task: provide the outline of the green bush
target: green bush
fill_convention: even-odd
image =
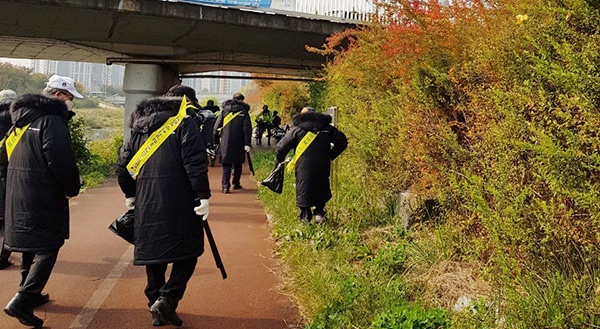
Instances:
[[[97,108],[100,102],[99,99],[92,97],[86,97],[82,99],[74,99],[75,104],[77,108]]]

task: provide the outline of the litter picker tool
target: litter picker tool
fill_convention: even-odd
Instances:
[[[252,160],[249,152],[246,152],[247,156],[249,169],[253,176],[255,175],[255,172],[253,166]]]
[[[216,265],[220,270],[223,279],[224,281],[227,277],[227,273],[226,272],[219,253],[213,236],[209,225],[207,220],[203,220],[201,217],[206,234]]]

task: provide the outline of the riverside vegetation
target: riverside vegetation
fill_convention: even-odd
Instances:
[[[117,161],[119,148],[123,145],[123,124],[124,108],[104,108],[96,107],[94,108],[75,108],[76,115],[69,123],[73,145],[78,165],[86,187],[93,187],[105,181],[107,177],[113,175]],[[93,140],[90,136],[94,129],[100,129],[108,133],[107,136]],[[94,103],[97,107],[98,102]]]
[[[283,267],[286,291],[296,300],[306,320],[306,328],[600,328],[600,206],[600,128],[600,2],[596,0],[453,1],[444,7],[433,1],[392,0],[382,6],[382,21],[394,22],[384,27],[376,24],[334,35],[323,48],[312,50],[331,56],[316,105],[322,110],[333,104],[339,107],[338,127],[349,136],[349,148],[337,161],[335,196],[328,205],[329,222],[321,226],[305,226],[298,222],[294,200],[293,175],[289,175],[282,196],[261,188],[258,195],[272,215],[272,232]],[[414,212],[410,228],[404,230],[397,205],[398,194],[409,191],[418,200],[435,200],[435,215]],[[273,153],[257,154],[258,177],[266,177],[275,164]],[[453,308],[461,296],[470,300],[463,309]]]

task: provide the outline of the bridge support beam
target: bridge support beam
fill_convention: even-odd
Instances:
[[[124,123],[124,139],[128,139],[130,134],[129,123],[129,119],[131,114],[139,102],[150,97],[164,94],[169,88],[175,84],[180,83],[178,76],[178,72],[169,67],[152,64],[126,64],[123,86],[123,91],[126,93]]]

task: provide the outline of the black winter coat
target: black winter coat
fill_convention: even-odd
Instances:
[[[241,101],[233,99],[225,102],[223,106],[223,110],[217,118],[214,127],[214,138],[215,144],[220,144],[221,163],[230,164],[242,164],[245,160],[245,155],[244,146],[251,146],[251,140],[252,130],[251,121],[249,113],[249,105]],[[237,116],[230,121],[224,128],[223,126],[224,118],[230,113],[236,113],[240,112]],[[219,129],[223,127],[220,131],[220,143],[219,140]]]
[[[7,103],[3,104],[0,104],[0,139],[4,137],[12,125],[10,114],[10,107],[11,103]],[[4,184],[0,184],[0,227],[4,226],[5,214],[5,188]]]
[[[39,95],[28,94],[19,98],[12,104],[10,112],[13,124],[17,127],[23,127],[30,124],[13,151],[8,164],[6,149],[2,147],[0,156],[3,176],[5,175],[6,189],[6,224],[5,243],[8,250],[20,252],[32,252],[55,251],[59,249],[69,235],[69,207],[67,197],[77,196],[80,188],[80,178],[73,151],[67,121],[70,116],[66,105],[60,100]]]
[[[131,135],[129,141],[121,148],[117,171],[119,184],[126,197],[136,197],[134,215],[134,232],[135,240],[134,265],[162,264],[191,259],[199,257],[204,252],[204,240],[202,219],[195,214],[194,209],[200,199],[210,199],[210,190],[207,172],[207,160],[205,143],[195,122],[193,111],[188,110],[188,116],[158,148],[141,169],[135,181],[127,171],[126,166],[150,135],[164,124],[168,118],[177,114],[182,98],[158,97],[139,102],[130,119]]]
[[[308,131],[319,132],[317,136],[297,161],[295,166],[296,184],[296,203],[298,207],[310,207],[325,204],[332,197],[329,181],[331,161],[338,157],[346,148],[348,143],[345,135],[336,128],[330,125],[332,116],[316,112],[310,112],[303,114],[297,114],[292,119],[293,126],[276,146],[276,157],[278,162],[283,162],[291,149],[296,147]]]

